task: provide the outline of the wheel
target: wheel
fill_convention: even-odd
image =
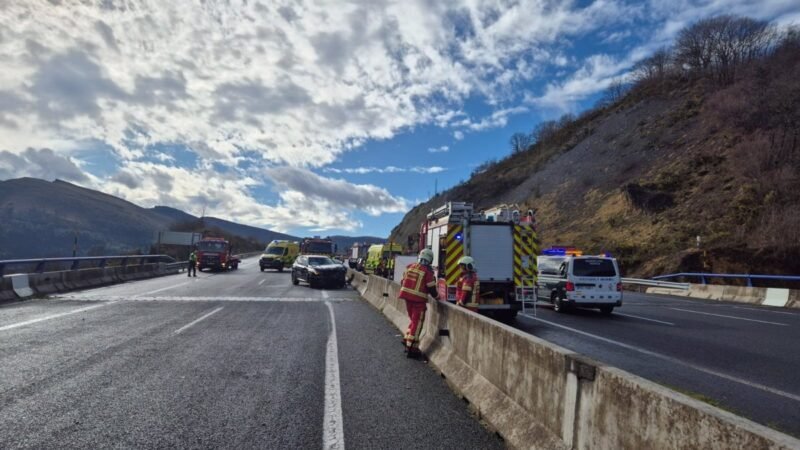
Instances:
[[[308,283],[310,288],[315,289],[318,287],[318,283],[311,280],[309,280]]]
[[[264,267],[260,267],[260,271],[263,272],[264,272],[265,268],[264,270]]]
[[[559,313],[563,313],[567,311],[567,307],[564,303],[560,296],[558,296],[555,292],[551,297],[551,302],[553,303],[553,307],[554,311]]]
[[[612,305],[604,305],[599,308],[601,313],[604,315],[611,315],[614,309],[614,306]]]
[[[284,268],[282,267],[280,267],[276,270],[279,272],[283,272]]]
[[[299,285],[299,281],[296,276],[294,272],[292,272],[292,277],[291,275],[293,285]]]

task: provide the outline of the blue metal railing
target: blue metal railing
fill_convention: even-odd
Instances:
[[[722,278],[745,279],[748,287],[752,287],[752,280],[768,280],[791,281],[800,282],[800,276],[778,275],[766,275],[744,274],[727,274],[705,273],[677,273],[673,274],[663,275],[654,277],[651,279],[658,280],[682,277],[689,278],[699,278],[702,285],[703,284],[707,284],[707,278]]]
[[[45,267],[49,267],[58,266],[62,267],[69,266],[69,270],[78,270],[82,263],[97,262],[90,267],[94,267],[105,268],[110,261],[119,261],[121,266],[126,267],[131,261],[138,260],[138,265],[144,265],[148,263],[161,262],[175,262],[175,259],[167,255],[127,255],[123,256],[105,256],[83,257],[42,258],[7,260],[0,260],[0,276],[4,275],[8,267],[33,267],[33,270],[23,271],[17,273],[41,273],[45,271]]]

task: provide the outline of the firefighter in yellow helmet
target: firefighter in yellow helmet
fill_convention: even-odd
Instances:
[[[477,273],[474,266],[474,261],[472,257],[464,256],[458,261],[462,274],[456,285],[456,303],[461,306],[473,304],[477,304],[480,294],[480,286]]]

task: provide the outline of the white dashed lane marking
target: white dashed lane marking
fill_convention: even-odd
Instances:
[[[61,313],[38,318],[12,324],[0,327],[0,331],[3,331],[13,329],[30,325],[40,322],[58,318],[74,314],[91,310],[105,306],[110,304],[114,302],[110,302],[108,303],[104,303],[99,305],[95,305]]]
[[[223,309],[223,307],[219,307],[204,315],[184,326],[174,332],[174,334],[178,334],[196,324],[216,313]]]

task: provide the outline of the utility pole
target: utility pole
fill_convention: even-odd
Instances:
[[[78,244],[78,233],[76,229],[74,232],[73,248],[72,253],[72,257],[76,257],[77,250]]]
[[[438,178],[435,178],[435,191],[434,196],[438,196]]]

